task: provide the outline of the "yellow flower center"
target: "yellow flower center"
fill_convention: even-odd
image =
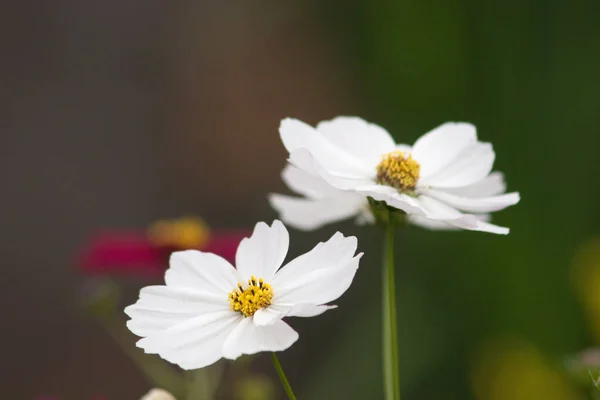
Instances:
[[[210,230],[208,226],[202,219],[195,217],[183,217],[183,218],[172,220],[164,220],[158,221],[151,225],[147,232],[147,236],[154,245],[164,247],[171,247],[179,249],[201,248],[207,243],[210,238]]]
[[[420,166],[410,155],[406,156],[400,151],[393,151],[382,156],[382,159],[376,168],[377,175],[376,180],[377,184],[387,185],[395,188],[401,191],[412,191],[416,186],[419,176],[420,170]]]
[[[262,278],[257,280],[252,275],[248,281],[248,287],[244,288],[239,282],[237,288],[230,292],[228,296],[230,304],[232,310],[239,312],[246,317],[250,317],[257,311],[270,305],[273,294],[271,286],[264,282]]]

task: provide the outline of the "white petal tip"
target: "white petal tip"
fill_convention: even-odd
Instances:
[[[275,219],[272,224],[271,227],[273,228],[278,227],[276,228],[281,228],[285,229],[285,227],[281,220],[277,219]]]
[[[299,122],[299,120],[295,118],[291,117],[284,117],[280,122],[280,126],[282,126],[291,123]]]
[[[156,352],[151,352],[148,348],[148,339],[146,338],[142,338],[135,343],[136,347],[143,349],[146,354],[156,354]]]
[[[507,235],[510,233],[510,229],[505,227],[501,227],[490,224],[486,224],[486,226],[484,227],[479,227],[475,230],[479,231],[484,232],[501,235]]]
[[[135,304],[131,304],[131,305],[126,306],[123,310],[124,313],[128,315],[129,315],[128,313]]]
[[[275,193],[268,193],[267,196],[267,200],[270,206],[279,212],[278,208],[279,200],[279,196],[283,196],[281,194]]]
[[[132,319],[128,320],[127,319],[126,324],[125,322],[127,328],[131,331],[131,327],[130,326],[132,322]],[[128,314],[127,313],[127,309],[131,308],[129,307],[128,307],[124,310],[126,310],[126,314],[131,318],[132,317]]]

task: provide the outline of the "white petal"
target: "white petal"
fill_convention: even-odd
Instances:
[[[299,169],[308,173],[308,174],[322,178],[316,168],[314,159],[312,155],[307,149],[303,148],[299,148],[290,153],[287,161],[291,165]]]
[[[332,309],[337,308],[337,305],[326,305],[304,304],[297,304],[292,306],[290,310],[284,315],[287,317],[312,317],[320,315],[326,311]]]
[[[186,319],[163,330],[155,334],[146,337],[138,342],[138,347],[144,348],[148,352],[158,353],[163,349],[168,348],[172,349],[177,348],[184,348],[189,345],[194,343],[198,337],[210,336],[220,331],[224,323],[239,319],[241,314],[230,310],[209,313]]]
[[[322,121],[317,125],[316,130],[321,133],[330,141],[343,150],[359,159],[364,160],[366,164],[375,166],[380,160],[381,156],[394,150],[395,146],[395,142],[388,132],[380,126],[367,122],[360,118],[356,117],[351,117],[341,116],[329,121]]]
[[[357,178],[369,176],[376,165],[368,165],[363,160],[352,155],[334,144],[310,126],[298,120],[288,118],[281,121],[280,129],[280,135],[283,142],[290,155],[294,152],[301,149],[305,149],[314,157],[316,161],[333,174],[346,177]]]
[[[472,230],[491,233],[498,234],[507,235],[510,231],[510,229],[506,227],[503,227],[489,223],[481,221],[478,221],[476,228]]]
[[[258,279],[262,278],[266,281],[270,281],[276,271],[281,265],[287,253],[289,245],[289,233],[283,224],[279,221],[275,220],[270,228],[264,221],[257,223],[251,237],[243,239],[238,248],[236,255],[236,266],[242,280],[242,285],[252,275]]]
[[[322,305],[308,304],[303,304],[286,305],[276,304],[272,304],[266,309],[259,309],[254,315],[254,324],[261,326],[271,324],[284,317],[312,317],[317,316],[331,309],[337,308],[337,305]]]
[[[283,308],[283,310],[272,307],[268,307],[266,308],[262,308],[256,311],[252,318],[253,318],[255,325],[262,326],[269,325],[282,318],[288,310]]]
[[[378,201],[384,201],[389,206],[403,211],[409,214],[425,215],[425,211],[420,202],[419,199],[399,192],[392,187],[384,185],[373,185],[369,187],[362,187],[356,191],[366,196],[371,197]]]
[[[497,196],[475,198],[463,197],[448,193],[442,190],[436,190],[432,189],[424,192],[428,195],[453,207],[467,212],[480,213],[494,212],[515,204],[519,202],[520,198],[519,193],[509,193]]]
[[[354,192],[364,199],[366,205],[367,197],[371,197],[379,201],[384,201],[389,205],[410,214],[425,214],[418,200],[410,196],[400,193],[395,189],[389,186],[381,185],[376,184],[374,180],[362,179],[354,179],[336,176],[332,175],[314,160],[312,156],[304,149],[300,149],[290,155],[290,162],[295,165],[301,166],[312,170],[331,185],[345,192]]]
[[[126,325],[129,330],[138,336],[144,337],[156,334],[185,321],[189,319],[189,315],[173,313],[167,313],[159,311],[147,310],[141,310],[131,306],[126,309],[126,313],[133,319],[127,321]]]
[[[264,351],[282,351],[290,347],[299,337],[297,332],[284,322],[280,320],[268,325],[262,326],[258,326],[253,322],[253,318],[243,318],[233,331],[229,336],[223,345],[223,354],[225,358],[231,359],[235,359],[244,354],[253,354]]]
[[[506,189],[506,185],[504,179],[504,175],[500,172],[492,172],[492,173],[480,181],[470,185],[461,187],[444,189],[446,192],[454,194],[458,196],[475,198],[493,196],[504,193]]]
[[[437,220],[418,215],[408,215],[407,218],[408,222],[416,226],[427,229],[432,230],[456,230],[459,229],[449,224],[442,220]]]
[[[165,278],[166,285],[170,287],[185,287],[198,289],[215,294],[220,294],[226,296],[227,293],[237,286],[236,270],[226,260],[212,253],[206,253],[195,250],[186,250],[172,253],[170,260],[170,268],[166,271]]]
[[[147,336],[158,333],[188,319],[204,314],[220,311],[226,311],[230,308],[226,297],[223,293],[218,295],[189,288],[173,288],[165,286],[151,286],[141,289],[139,301],[125,309],[125,313],[131,318],[127,325],[132,332],[139,336]]]
[[[282,172],[282,179],[291,190],[310,199],[318,199],[339,193],[339,191],[318,176],[313,175],[288,163]]]
[[[412,150],[412,156],[420,165],[420,172],[421,178],[426,178],[435,173],[446,166],[456,158],[464,148],[471,144],[476,143],[477,139],[476,130],[473,125],[466,123],[455,123],[449,122],[438,127],[420,137],[415,143]]]
[[[277,304],[315,304],[319,305],[333,301],[340,297],[350,286],[357,270],[362,253],[355,257],[342,263],[338,263],[331,266],[320,260],[314,260],[321,266],[312,272],[304,274],[293,281],[287,281],[281,286],[277,285],[276,290],[274,287],[274,295],[273,302]]]
[[[320,177],[330,185],[338,189],[353,189],[357,187],[374,184],[376,175],[376,168],[374,167],[367,172],[357,175],[352,175],[341,173],[338,171],[329,169],[325,166],[320,164],[310,151],[304,148],[300,148],[290,153],[288,160],[291,164],[316,176]]]
[[[412,148],[410,145],[404,144],[397,144],[395,150],[401,151],[402,152],[406,154],[411,154],[412,152]]]
[[[272,304],[267,308],[262,308],[255,313],[254,314],[254,324],[261,326],[269,325],[284,317],[315,317],[324,313],[324,312],[338,307],[334,305],[298,304],[290,305],[276,304]]]
[[[359,215],[367,204],[366,200],[363,197],[352,192],[339,192],[334,196],[314,200],[275,194],[269,195],[269,202],[274,209],[278,212],[280,218],[289,226],[302,230],[313,230],[330,223],[339,221]]]
[[[355,221],[355,223],[359,226],[370,225],[375,224],[376,220],[369,207],[367,202],[367,206],[362,209],[360,213],[356,216]]]
[[[239,323],[242,317],[236,312],[229,311],[207,314],[187,320],[164,331],[159,334],[147,337],[138,341],[137,346],[144,349],[146,353],[158,354],[167,361],[174,363],[185,369],[192,369],[201,368],[211,364],[223,357],[222,346],[226,339]]]
[[[444,231],[453,230],[458,230],[459,228],[451,225],[446,222],[442,220],[438,220],[432,219],[417,215],[410,215],[406,217],[412,225],[431,230],[446,230]],[[482,214],[480,215],[475,215],[476,218],[480,220],[485,222],[490,220],[489,214]]]
[[[418,187],[428,186],[442,188],[462,187],[477,183],[488,176],[493,166],[495,154],[490,143],[475,143],[464,148],[455,160],[433,174],[425,177],[421,176],[418,183]]]
[[[458,228],[477,231],[482,231],[499,234],[506,234],[509,232],[508,228],[501,227],[482,221],[475,216],[470,214],[464,214],[448,205],[428,196],[418,196],[423,205],[428,211],[429,215],[435,215],[435,219],[442,220],[451,225]]]
[[[357,248],[357,241],[356,237],[345,237],[341,232],[336,232],[328,241],[319,243],[310,251],[292,260],[277,272],[271,283],[274,288],[274,297],[273,302],[276,303],[277,297],[282,293],[278,293],[280,286],[285,286],[318,269],[334,267],[340,264],[344,264],[351,260],[355,253]],[[309,302],[315,304],[317,303]]]
[[[472,215],[468,214],[464,214],[452,207],[429,196],[424,195],[420,195],[418,199],[422,206],[426,211],[426,216],[432,219],[446,221],[446,222],[458,220],[462,220],[462,224],[465,226],[470,226],[474,228],[476,225],[476,218]]]

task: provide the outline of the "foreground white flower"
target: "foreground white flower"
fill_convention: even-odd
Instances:
[[[280,269],[288,250],[289,233],[280,221],[275,221],[271,227],[262,222],[257,224],[251,237],[241,241],[236,256],[237,270],[218,255],[192,250],[173,253],[165,278],[166,285],[142,288],[138,302],[124,310],[130,318],[127,325],[132,332],[144,338],[136,343],[148,353],[158,354],[163,358],[186,369],[202,368],[222,358],[235,359],[243,354],[252,354],[263,351],[282,351],[291,346],[298,338],[298,333],[280,319],[284,317],[309,317],[316,316],[336,306],[323,304],[336,300],[347,290],[353,280],[362,253],[355,256],[357,241],[355,237],[344,237],[339,231],[324,243],[319,243],[313,250],[296,258]]]
[[[464,229],[507,234],[509,229],[488,223],[489,213],[517,203],[520,199],[519,193],[505,193],[504,177],[500,172],[491,173],[495,156],[491,144],[478,142],[474,125],[466,123],[446,123],[422,136],[411,146],[396,143],[388,132],[382,128],[356,117],[338,117],[330,121],[323,121],[314,128],[298,120],[285,118],[280,125],[280,137],[289,153],[290,166],[283,171],[283,179],[290,188],[305,198],[272,194],[269,200],[285,222],[300,229],[314,229],[325,224],[354,216],[365,222],[372,221],[367,202],[368,196],[407,213],[410,222],[432,229]]]

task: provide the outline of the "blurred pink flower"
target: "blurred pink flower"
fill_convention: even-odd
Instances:
[[[217,254],[230,262],[234,261],[237,248],[241,240],[249,235],[251,231],[243,230],[218,231],[211,232],[208,227],[201,219],[193,217],[188,217],[169,221],[160,221],[154,224],[146,231],[138,230],[101,231],[93,235],[80,252],[77,261],[78,267],[86,274],[102,275],[121,274],[155,276],[161,276],[168,265],[168,258],[171,252],[179,250],[194,249]]]
[[[34,399],[36,400],[61,400],[61,398],[56,396],[39,396]],[[109,399],[104,396],[100,395],[95,395],[88,399],[91,400],[107,400]]]

